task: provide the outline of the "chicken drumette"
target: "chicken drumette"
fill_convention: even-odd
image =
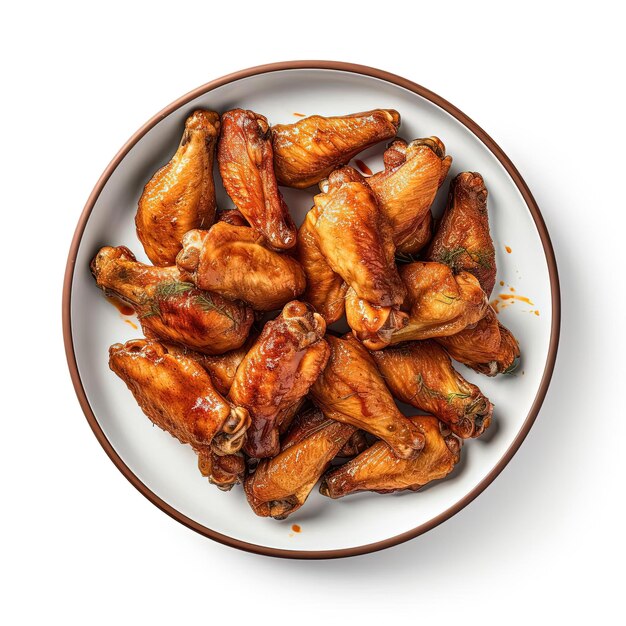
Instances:
[[[249,504],[257,515],[265,517],[271,516],[276,519],[284,519],[303,505],[309,494],[329,464],[356,431],[354,427],[327,418],[318,409],[311,409],[298,415],[283,440],[280,453],[272,459],[265,459],[260,462],[253,474],[245,480],[244,487]]]
[[[431,481],[443,478],[450,473],[460,458],[461,442],[452,435],[441,435],[439,421],[431,416],[415,416],[407,419],[422,432],[425,438],[425,444],[421,453],[414,459],[407,460],[398,458],[386,443],[379,441],[350,461],[326,474],[320,487],[320,493],[331,498],[338,498],[361,491],[374,491],[380,493],[387,493],[404,490],[416,491]]]
[[[400,121],[400,116],[397,111],[389,109],[379,109],[338,117],[310,116],[290,125],[276,125],[272,127],[272,137],[276,175],[279,183],[290,187],[303,188],[316,184],[329,175],[331,171],[349,162],[356,154],[377,143],[395,137]]]
[[[135,221],[138,236],[148,257],[154,265],[165,266],[174,265],[176,256],[181,248],[182,237],[188,231],[195,228],[209,228],[213,222],[216,208],[213,168],[216,143],[220,128],[219,114],[211,111],[197,110],[186,120],[184,133],[179,147],[171,161],[159,170],[146,185],[140,199]]]
[[[487,206],[488,193],[481,175],[473,172],[462,172],[451,182],[447,206],[436,233],[426,253],[427,260],[448,264],[456,272],[465,271],[475,275],[486,294],[490,295],[494,287],[496,275],[495,250],[490,233]]]
[[[451,361],[445,350],[434,341],[417,341],[371,353],[387,385],[395,397],[404,402],[434,415],[449,426],[453,433],[462,438],[477,437],[489,426],[492,417],[493,405],[482,393],[478,387],[465,380],[452,366]]]
[[[372,358],[360,342],[351,335],[340,338],[328,335],[326,339],[331,348],[331,355],[326,367],[311,388],[311,396],[314,402],[328,418],[350,424],[384,440],[392,449],[397,456],[403,458],[414,458],[423,447],[424,438],[420,431],[407,419],[401,414],[393,400]]]
[[[243,443],[250,418],[247,410],[226,400],[214,389],[210,377],[197,362],[179,353],[171,354],[161,343],[144,340],[132,340],[123,345],[118,343],[110,347],[109,367],[126,383],[142,410],[152,422],[185,444],[190,444],[199,455],[201,471],[223,487],[236,483],[237,467],[241,468],[241,461],[231,461],[231,470],[235,470],[234,480],[226,479],[226,463],[216,464],[222,468],[215,474],[208,468],[215,464],[214,456],[236,455]]]
[[[178,343],[207,354],[220,354],[239,347],[245,342],[254,318],[253,311],[241,302],[230,301],[217,294],[196,289],[192,283],[181,281],[179,270],[175,267],[154,267],[137,262],[133,254],[125,247],[103,247],[92,261],[91,268],[97,283],[107,294],[117,296],[132,306],[136,311],[145,334],[165,341]]]
[[[248,409],[252,419],[244,449],[251,457],[262,458],[276,455],[279,450],[279,427],[284,420],[292,416],[299,403],[308,392],[310,387],[326,364],[330,350],[324,338],[326,324],[319,314],[313,312],[307,304],[294,300],[285,306],[279,317],[266,323],[261,334],[239,365],[228,397],[234,402]]]
[[[235,108],[222,116],[222,129],[218,147],[218,163],[225,189],[237,208],[251,225],[262,234],[273,248],[284,249],[293,247],[296,242],[296,229],[277,184],[273,163],[273,153],[269,125],[266,118],[253,112]]]

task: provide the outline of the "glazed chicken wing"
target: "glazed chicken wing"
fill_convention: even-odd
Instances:
[[[176,259],[183,278],[192,281],[198,288],[218,293],[227,298],[242,300],[258,311],[269,311],[279,309],[304,291],[306,283],[304,271],[298,262],[288,255],[275,252],[266,246],[263,236],[250,227],[232,225],[222,221],[217,223],[208,231],[192,230],[183,237],[183,249]]]
[[[133,340],[123,344],[112,345],[109,352],[109,366],[128,386],[142,410],[152,422],[185,444],[190,444],[196,451],[203,450],[206,456],[210,451],[225,455],[236,453],[241,448],[250,420],[248,411],[225,400],[214,388],[208,375],[195,361],[180,354],[172,354],[161,344],[144,340]]]
[[[262,234],[273,248],[284,249],[293,247],[296,242],[296,229],[276,182],[273,163],[273,153],[269,125],[266,118],[251,111],[236,109],[224,114],[222,118],[222,129],[218,147],[218,163],[225,189],[237,208],[251,225]]]
[[[424,445],[424,437],[414,425],[400,413],[381,377],[372,358],[360,342],[351,335],[340,338],[328,335],[326,339],[331,348],[331,356],[325,369],[311,388],[311,396],[314,402],[324,413],[326,417],[355,426],[368,432],[388,443],[398,457],[405,458],[414,458]]]
[[[476,278],[467,272],[461,272],[455,276],[446,264],[423,262],[416,262],[401,266],[400,273],[408,293],[403,308],[407,309],[409,318],[406,326],[394,332],[391,338],[391,344],[409,340],[417,340],[452,335],[481,319],[486,313],[489,307],[487,299]]]
[[[330,350],[324,338],[326,324],[319,314],[312,312],[307,304],[294,300],[285,306],[279,317],[266,323],[261,334],[239,366],[228,397],[237,405],[247,408],[250,413],[252,420],[244,450],[250,457],[263,458],[276,455],[279,450],[279,426],[287,415],[292,415],[293,407],[305,396],[327,362]]]
[[[198,456],[198,467],[202,475],[208,478],[211,483],[216,485],[221,490],[226,491],[230,490],[235,484],[243,483],[246,467],[244,456],[240,452],[226,455],[221,454],[217,454],[212,450],[208,448],[202,448],[197,450]]]
[[[445,146],[436,136],[423,139],[417,139],[408,144],[402,139],[394,140],[384,154],[385,170],[368,178],[367,182],[374,192],[381,208],[392,229],[394,243],[398,254],[415,254],[428,242],[425,236],[429,222],[430,208],[437,192],[447,176],[452,160],[451,156],[445,156]]]
[[[216,207],[213,168],[216,143],[220,128],[219,115],[213,111],[197,110],[186,120],[184,133],[179,148],[170,162],[159,170],[146,185],[140,199],[135,221],[138,236],[150,261],[155,265],[162,266],[174,265],[176,256],[181,248],[181,239],[187,231],[196,228],[208,228],[213,223]]]
[[[438,228],[426,254],[426,259],[449,265],[455,272],[466,271],[476,276],[486,294],[490,295],[494,287],[496,274],[495,251],[490,233],[487,206],[487,197],[488,193],[481,174],[463,171],[451,183],[447,206]]]
[[[196,289],[192,283],[181,281],[179,270],[175,267],[154,267],[137,262],[133,254],[125,247],[103,247],[92,261],[91,268],[99,287],[109,294],[118,296],[136,310],[145,335],[184,345],[206,354],[220,354],[239,347],[245,342],[254,318],[253,311],[242,303],[228,300],[217,294]]]
[[[448,337],[440,337],[435,340],[443,346],[452,358],[478,372],[490,376],[505,373],[510,373],[516,369],[520,355],[519,344],[513,334],[497,320],[497,316],[493,308],[489,307],[487,314],[476,324]]]
[[[431,416],[416,416],[408,419],[425,435],[425,445],[419,456],[413,460],[399,459],[386,443],[379,441],[360,455],[341,466],[330,471],[324,478],[320,488],[320,493],[331,498],[338,498],[361,491],[374,491],[380,493],[387,493],[404,490],[416,491],[431,481],[443,478],[450,473],[460,458],[461,443],[454,435],[441,435],[438,420]]]
[[[317,115],[305,118],[295,123],[286,125],[276,125],[272,127],[272,137],[274,152],[274,162],[277,179],[281,185],[303,189],[317,183],[329,175],[331,171],[349,162],[356,154],[377,143],[395,137],[400,121],[400,116],[397,111],[389,109],[380,109],[339,117],[323,117]]]
[[[326,260],[317,243],[312,222],[313,214],[309,212],[298,232],[298,240],[296,250],[296,257],[306,275],[306,289],[302,299],[312,305],[315,309],[325,320],[327,324],[332,324],[343,316],[345,307],[344,301],[348,286],[340,275],[334,272]]]
[[[265,459],[260,462],[253,475],[245,480],[244,487],[249,504],[257,515],[279,519],[284,519],[302,506],[315,485],[332,460],[355,431],[354,427],[327,418],[318,409],[312,409],[297,416],[282,443],[280,453],[272,459]]]
[[[431,413],[449,426],[453,433],[462,438],[477,437],[489,426],[492,416],[493,406],[477,387],[467,381],[453,368],[449,357],[443,348],[433,341],[418,341],[372,353],[377,366],[387,385],[395,397],[402,401],[426,412]]]

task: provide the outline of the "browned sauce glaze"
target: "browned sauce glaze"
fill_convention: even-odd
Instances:
[[[369,167],[361,160],[357,159],[355,159],[355,163],[359,169],[362,173],[370,177],[373,173]]]
[[[107,296],[107,300],[123,315],[129,316],[134,315],[135,311],[132,307],[118,298],[114,296]]]
[[[291,528],[293,532],[298,533],[302,532],[301,531],[301,527],[297,524],[293,524]]]

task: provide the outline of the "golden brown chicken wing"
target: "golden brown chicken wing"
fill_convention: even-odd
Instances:
[[[155,265],[164,266],[174,265],[176,256],[180,250],[182,236],[189,230],[196,228],[208,228],[213,223],[216,207],[213,171],[215,148],[220,128],[219,114],[211,111],[197,110],[186,120],[184,133],[179,148],[170,162],[159,170],[146,185],[141,196],[135,220],[138,236],[150,261]]]
[[[445,350],[434,341],[417,341],[371,353],[387,385],[395,397],[404,402],[434,415],[449,426],[453,433],[462,438],[477,437],[489,426],[492,416],[493,406],[477,387],[464,379],[452,366],[451,361]]]
[[[453,335],[469,325],[474,324],[485,315],[489,307],[487,299],[476,278],[467,272],[461,272],[455,276],[446,264],[423,262],[415,262],[400,267],[400,274],[408,292],[403,308],[408,310],[409,319],[407,325],[394,332],[391,338],[391,344],[409,340],[416,340]]]
[[[330,350],[324,338],[326,324],[319,314],[313,312],[307,304],[298,301],[294,301],[287,304],[277,318],[266,323],[261,334],[239,366],[228,397],[237,405],[247,408],[250,413],[252,421],[244,451],[254,458],[263,458],[276,455],[279,450],[279,426],[295,405],[308,393],[310,387],[326,364]]]
[[[273,164],[273,153],[269,125],[266,118],[251,111],[237,109],[226,112],[222,117],[222,129],[218,147],[218,162],[225,189],[237,208],[251,225],[262,234],[273,248],[284,249],[293,247],[296,242],[296,228],[277,185]]]
[[[245,342],[254,319],[253,311],[242,303],[228,300],[217,294],[198,290],[192,283],[180,281],[180,271],[175,267],[152,267],[136,261],[134,255],[125,247],[103,247],[92,261],[91,268],[97,283],[106,293],[118,296],[136,310],[145,335],[180,344],[207,354],[220,354],[239,347]]]
[[[211,451],[224,455],[236,453],[242,446],[250,420],[248,411],[225,400],[214,388],[208,375],[195,361],[180,354],[170,354],[162,344],[141,339],[111,346],[109,353],[109,366],[128,386],[142,410],[152,422],[185,444],[189,444],[197,451],[202,450],[206,455]]]
[[[490,233],[487,206],[488,193],[481,174],[464,171],[451,182],[447,206],[438,228],[426,254],[428,260],[448,264],[455,272],[466,271],[476,276],[486,294],[490,295],[494,287],[496,274],[495,251]]]
[[[192,281],[198,288],[218,293],[230,299],[242,300],[258,311],[270,311],[282,308],[286,303],[298,296],[304,291],[306,284],[305,274],[299,263],[289,255],[278,253],[268,248],[262,235],[250,227],[231,225],[225,222],[218,222],[208,231],[192,230],[183,237],[183,249],[176,259],[183,278]]]
[[[320,487],[320,493],[331,498],[338,498],[361,491],[374,491],[380,493],[387,493],[404,490],[416,491],[431,481],[443,478],[450,473],[460,458],[461,443],[454,435],[441,435],[438,420],[431,416],[415,416],[408,419],[425,435],[425,446],[418,457],[411,460],[399,459],[386,443],[379,441],[355,458],[326,474]]]
[[[478,372],[490,376],[494,376],[500,373],[511,373],[516,369],[520,355],[519,344],[513,334],[498,321],[495,311],[490,306],[486,315],[476,324],[448,337],[439,337],[435,340],[445,348],[449,355],[457,361],[464,364]]]
[[[277,179],[281,185],[302,189],[317,183],[329,175],[331,171],[349,162],[356,154],[377,143],[394,137],[400,123],[400,116],[397,111],[389,109],[380,109],[339,117],[310,116],[290,125],[276,125],[272,127],[272,138],[274,150],[274,161]]]
[[[271,516],[276,519],[284,519],[302,506],[315,485],[334,457],[355,431],[354,427],[327,418],[318,409],[312,409],[297,416],[282,443],[280,453],[272,459],[265,459],[260,462],[253,474],[245,480],[244,487],[249,504],[257,515],[265,517]]]
[[[382,439],[389,444],[397,456],[403,458],[414,458],[424,445],[424,438],[420,431],[400,413],[381,377],[372,358],[358,340],[351,335],[340,338],[329,335],[325,338],[331,349],[331,356],[325,369],[311,388],[311,398],[327,417],[362,429]]]
[[[384,170],[367,179],[368,184],[374,192],[381,208],[392,229],[394,242],[398,254],[415,254],[426,244],[425,237],[426,228],[429,224],[428,216],[437,191],[447,176],[452,160],[451,156],[445,156],[445,145],[436,137],[415,140],[408,144],[404,140],[396,139],[384,153]]]
[[[345,306],[344,300],[348,287],[342,277],[335,273],[326,260],[319,248],[313,231],[314,227],[312,223],[313,213],[308,214],[298,232],[298,240],[295,255],[306,275],[306,289],[302,298],[306,302],[310,303],[325,320],[327,324],[331,324],[343,317]]]
[[[224,491],[228,491],[236,484],[243,482],[246,469],[244,456],[239,452],[234,454],[222,455],[217,454],[212,450],[208,448],[202,448],[197,450],[198,456],[198,467],[203,476],[207,477],[211,483],[216,485],[220,489]]]

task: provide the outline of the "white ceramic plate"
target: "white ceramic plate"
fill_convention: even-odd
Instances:
[[[556,353],[559,323],[559,297],[557,273],[549,237],[529,191],[508,159],[486,134],[456,108],[425,89],[396,76],[360,66],[326,62],[294,62],[254,68],[214,81],[181,98],[146,124],[122,149],[98,182],[79,223],[68,261],[64,299],[65,338],[70,368],[81,403],[94,432],[115,464],[144,495],[179,521],[212,538],[240,548],[271,555],[314,558],[354,555],[386,547],[420,534],[452,515],[482,491],[508,462],[531,427],[547,389]],[[533,304],[517,301],[502,311],[501,318],[520,340],[523,359],[516,375],[489,379],[459,365],[462,375],[479,386],[495,405],[494,422],[483,438],[465,443],[460,464],[449,478],[419,492],[391,495],[359,494],[334,502],[313,491],[305,506],[285,521],[259,518],[250,510],[240,487],[223,494],[198,473],[194,452],[151,424],[141,411],[126,387],[108,368],[108,346],[142,335],[130,325],[137,321],[123,316],[101,295],[90,273],[89,262],[102,245],[127,245],[140,260],[147,261],[135,234],[134,216],[143,185],[176,151],[186,117],[198,106],[222,112],[235,107],[249,108],[263,114],[273,123],[289,123],[299,120],[293,113],[335,115],[377,108],[396,108],[403,116],[399,135],[407,140],[437,134],[454,160],[448,180],[465,169],[482,173],[489,191],[489,214],[497,255],[498,275],[494,297],[503,292],[526,296]],[[312,205],[313,191],[282,190],[297,224]],[[357,156],[374,171],[381,169],[383,144]],[[446,195],[447,182],[437,198],[435,212],[440,211]],[[231,206],[222,188],[218,188],[219,207]],[[292,531],[293,523],[302,527],[299,533]]]

